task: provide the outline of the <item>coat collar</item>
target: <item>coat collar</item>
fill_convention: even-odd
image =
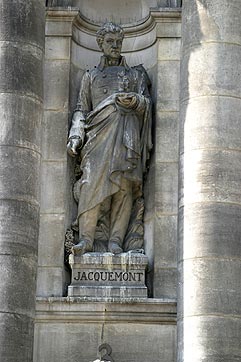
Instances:
[[[105,67],[109,67],[107,59],[105,55],[104,55],[102,56],[101,57],[100,62],[97,68],[101,71],[103,71]],[[126,62],[126,60],[124,56],[121,56],[119,66],[123,66],[126,70],[129,70],[130,69]]]

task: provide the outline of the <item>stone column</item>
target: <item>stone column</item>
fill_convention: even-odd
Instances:
[[[0,295],[0,360],[6,362],[27,362],[32,361],[33,327],[33,321],[35,309],[35,296],[39,210],[39,180],[40,158],[40,131],[42,112],[42,62],[44,39],[44,0],[0,0],[0,112],[1,116],[0,137]]]
[[[181,126],[179,228],[179,266],[180,274],[178,328],[178,361],[193,362],[233,362],[241,359],[241,192],[241,61],[241,9],[239,0],[185,0],[183,8],[183,42],[181,72]]]

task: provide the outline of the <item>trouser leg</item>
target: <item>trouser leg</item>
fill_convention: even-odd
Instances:
[[[133,200],[132,189],[132,182],[122,177],[121,185],[121,189],[117,193],[112,196],[111,208],[110,231],[110,242],[116,242],[121,248],[123,243],[129,222],[131,213]]]
[[[80,242],[81,240],[88,241],[89,244],[93,247],[95,232],[98,219],[99,215],[100,205],[99,203],[98,205],[91,209],[85,212],[79,216],[79,238]]]

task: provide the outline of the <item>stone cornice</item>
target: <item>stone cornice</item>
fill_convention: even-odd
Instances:
[[[116,323],[120,322],[133,323],[169,324],[176,324],[176,303],[174,300],[148,299],[129,299],[118,301],[114,299],[105,301],[96,299],[96,300],[86,298],[84,299],[68,297],[57,298],[57,297],[42,298],[38,297],[36,304],[36,323],[58,323],[101,322],[109,322]]]
[[[125,35],[126,37],[135,36],[144,34],[152,30],[155,25],[152,16],[148,15],[149,16],[139,21],[132,24],[122,24],[123,29],[124,27]],[[87,19],[81,14],[79,13],[75,20],[75,25],[78,29],[87,33],[90,35],[95,36],[101,24],[98,24],[91,22]]]
[[[46,20],[65,21],[73,21],[75,17],[79,14],[79,10],[78,8],[70,7],[70,6],[66,8],[59,7],[49,8],[47,8],[46,15]]]
[[[155,28],[161,24],[172,23],[181,23],[181,8],[151,8],[149,15],[145,18],[131,24],[122,24],[124,29],[126,38],[139,37],[146,34],[151,32]],[[95,23],[86,18],[79,12],[78,8],[72,7],[65,7],[67,8],[59,7],[48,7],[46,13],[46,22],[52,21],[53,22],[72,22],[76,30],[86,34],[89,36],[94,37],[96,36],[96,32],[99,28],[100,24]],[[77,43],[78,43],[78,39],[74,39]]]
[[[150,11],[151,16],[155,19],[156,22],[172,22],[181,21],[181,18],[182,8],[151,8]]]

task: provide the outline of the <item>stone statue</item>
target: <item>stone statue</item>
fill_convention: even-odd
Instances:
[[[128,250],[142,248],[143,236],[138,230],[142,221],[144,206],[142,195],[143,175],[146,170],[146,164],[152,146],[151,141],[151,101],[148,89],[148,77],[142,65],[129,67],[121,53],[122,44],[124,33],[121,27],[112,23],[105,23],[97,33],[97,41],[103,55],[98,66],[83,75],[76,108],[73,115],[68,141],[67,148],[69,155],[80,157],[80,172],[81,176],[74,186],[74,195],[78,203],[78,215],[74,226],[79,229],[79,242],[71,248],[74,254],[83,254],[94,250],[94,242],[102,232],[102,242],[105,238],[106,250],[115,254]]]

